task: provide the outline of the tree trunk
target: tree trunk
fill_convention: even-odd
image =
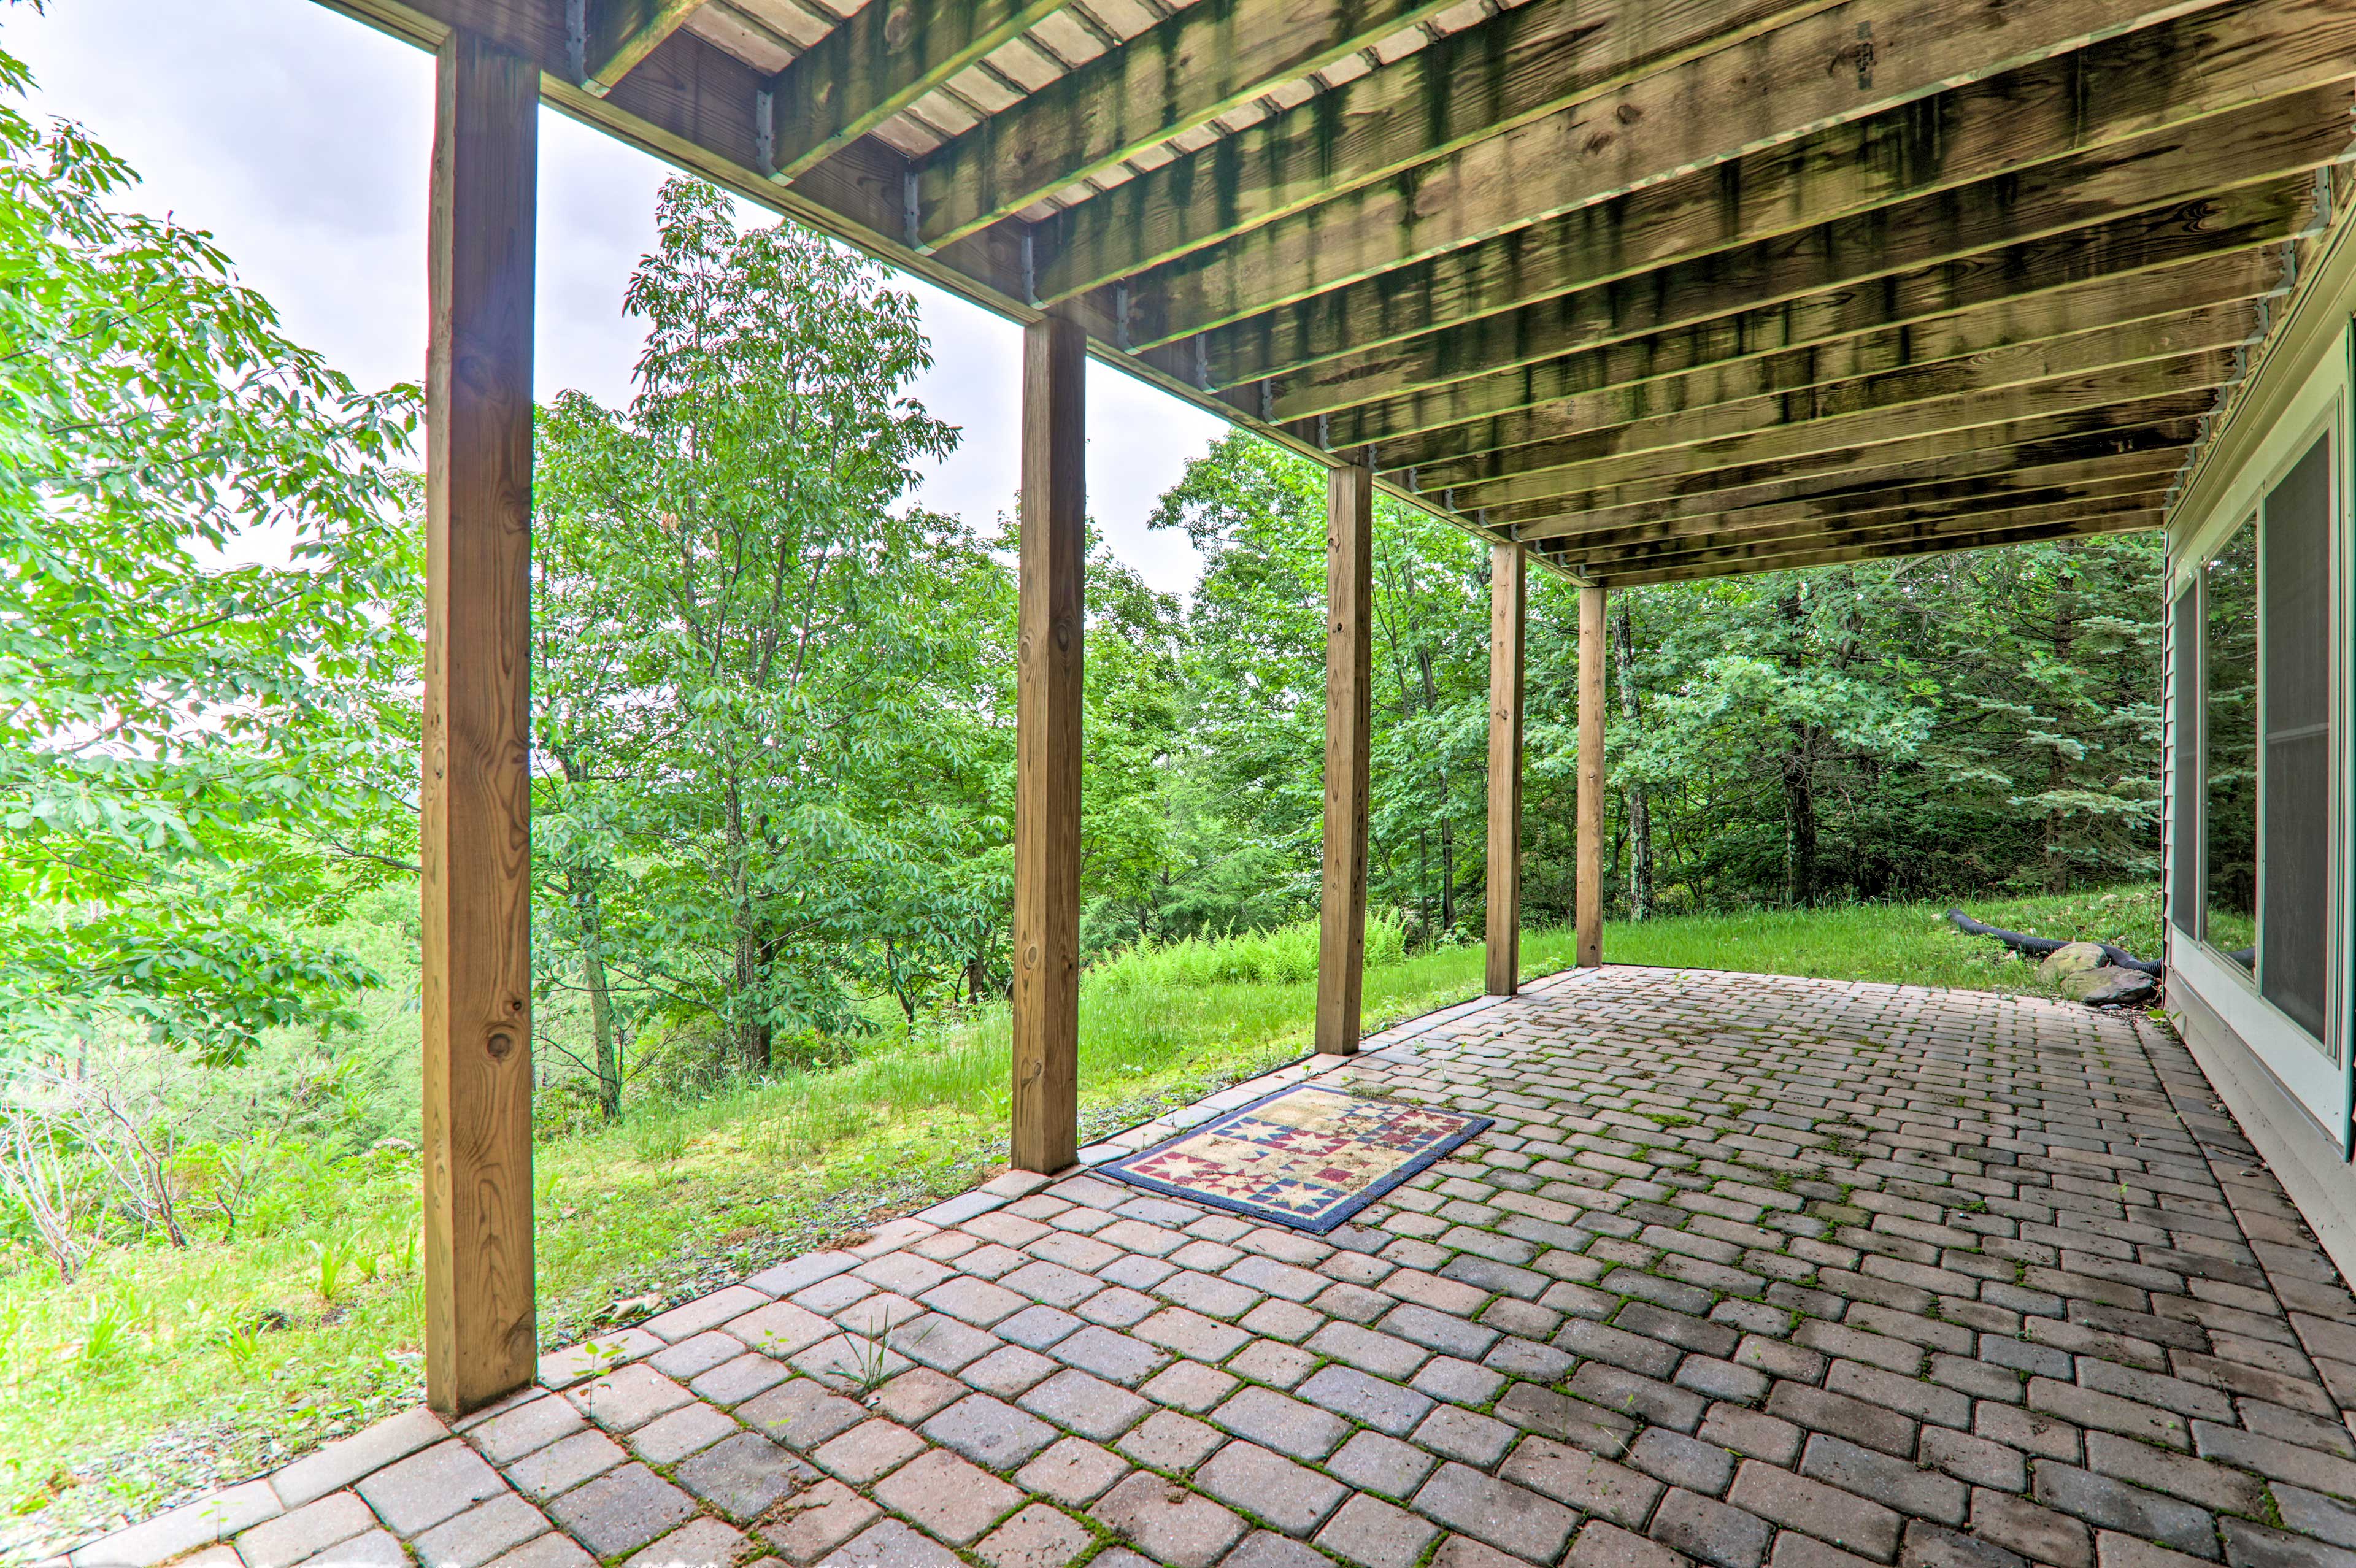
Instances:
[[[1785,805],[1786,844],[1785,899],[1794,906],[1805,906],[1813,902],[1816,893],[1817,827],[1812,784],[1812,770],[1804,751],[1786,754],[1782,777]]]
[[[1440,825],[1441,894],[1440,922],[1443,928],[1452,932],[1457,924],[1456,905],[1456,892],[1453,875],[1454,858],[1452,824],[1443,816]]]
[[[1641,780],[1625,784],[1627,827],[1631,845],[1627,894],[1629,918],[1635,923],[1647,920],[1652,911],[1655,876],[1654,854],[1648,795]],[[1633,620],[1627,602],[1623,595],[1617,616],[1617,669],[1621,713],[1632,732],[1642,719],[1633,668]]]
[[[765,1072],[769,1065],[770,1032],[764,1006],[757,1003],[764,987],[759,956],[761,944],[757,936],[750,931],[739,930],[734,944],[734,981],[739,1010],[735,1028],[737,1052],[742,1065],[751,1072]]]
[[[1804,907],[1814,902],[1817,889],[1817,824],[1814,800],[1813,735],[1804,721],[1794,720],[1789,726],[1792,741],[1781,762],[1781,781],[1784,796],[1786,837],[1785,897],[1789,904]],[[1786,629],[1783,661],[1787,669],[1796,671],[1805,667],[1804,611],[1800,586],[1794,581],[1787,590],[1779,606]]]
[[[751,897],[751,841],[744,818],[741,796],[734,776],[726,784],[726,836],[734,924],[734,962],[736,1050],[741,1063],[748,1072],[764,1072],[770,1067],[771,1029],[767,1019],[764,946]]]
[[[2057,894],[2067,892],[2070,869],[2063,853],[2064,812],[2057,805],[2051,805],[2044,823],[2044,842],[2049,891]],[[2066,576],[2058,582],[2052,643],[2054,663],[2066,668],[2070,663],[2074,637],[2075,591],[2073,581]],[[2058,735],[2050,753],[2047,790],[2058,794],[2068,783],[2068,761]],[[2066,709],[2069,696],[2065,691],[2061,699]]]
[[[594,881],[576,872],[568,874],[575,889],[574,904],[582,933],[582,976],[589,998],[595,1065],[602,1115],[609,1121],[618,1119],[622,1087],[620,1054],[614,1024],[609,981],[602,955],[602,905]]]
[[[1440,839],[1441,885],[1440,927],[1452,932],[1456,925],[1452,809],[1447,770],[1444,765],[1434,768],[1440,795]],[[1436,688],[1429,648],[1419,647],[1416,655],[1425,710],[1428,715],[1437,710]]]

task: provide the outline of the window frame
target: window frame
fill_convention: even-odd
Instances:
[[[2356,336],[2343,329],[2340,351],[2318,365],[2278,422],[2205,517],[2190,528],[2172,526],[2167,603],[2171,615],[2171,662],[2167,693],[2171,768],[2194,767],[2190,813],[2179,812],[2173,773],[2168,794],[2168,914],[2162,927],[2171,978],[2181,979],[2246,1045],[2343,1149],[2350,1144],[2350,938],[2356,926],[2350,906],[2351,688],[2356,682],[2351,639],[2356,611],[2351,593],[2351,464],[2349,391]],[[2321,1041],[2262,994],[2260,974],[2265,959],[2266,642],[2265,501],[2321,436],[2329,439],[2331,675],[2328,710],[2333,731],[2328,804],[2330,866],[2327,906],[2330,984]],[[2245,972],[2205,939],[2207,884],[2207,567],[2241,525],[2257,524],[2257,770],[2258,887],[2254,893],[2257,963]],[[2191,854],[2202,908],[2180,912],[2174,896],[2179,855]],[[2192,637],[2179,636],[2172,614],[2179,596],[2190,587],[2197,607]],[[2196,696],[2201,711],[2190,713],[2187,699]]]

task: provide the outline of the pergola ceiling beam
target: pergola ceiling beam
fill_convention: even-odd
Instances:
[[[1434,41],[1399,61],[1347,81],[1065,209],[1040,225],[1041,292],[1060,297],[1124,277],[1387,174],[1398,172],[1579,98],[1592,97],[1827,6],[1826,0],[1533,0]]]
[[[2114,518],[2121,515],[2158,509],[2169,481],[2146,479],[2110,490],[2105,496],[2009,507],[1942,513],[1860,523],[1633,541],[1614,549],[1599,548],[1586,539],[1565,540],[1552,554],[1573,570],[1600,578],[1611,578],[1631,571],[1658,570],[1722,560],[1755,560],[1807,549],[1976,534],[2052,523]]]
[[[771,91],[773,160],[776,178],[794,180],[948,82],[1062,7],[1066,0],[870,0],[779,73]]]
[[[1973,432],[1967,441],[1904,442],[1883,447],[1842,448],[1782,463],[1585,483],[1549,474],[1534,475],[1517,486],[1495,486],[1485,514],[1492,528],[1512,532],[1591,516],[1606,518],[1638,508],[1672,508],[1662,516],[1681,516],[1819,497],[1864,499],[1889,486],[2040,472],[2130,454],[2182,447],[2199,438],[2199,419],[2214,406],[2211,393],[2176,394],[2115,411],[2092,427],[2081,414],[2029,420]]]
[[[1541,542],[1559,553],[1606,552],[1649,542],[1739,536],[1779,530],[1810,532],[1847,526],[1865,526],[2101,498],[2153,488],[2164,489],[2181,461],[2181,447],[2154,449],[2076,465],[2027,480],[2010,475],[1890,487],[1846,504],[1792,501],[1723,511],[1702,511],[1637,521],[1558,517],[1549,524],[1513,530],[1518,541]]]
[[[1932,316],[1908,317],[1868,331],[1780,348],[1772,325],[1791,320],[1790,311],[1773,312],[1758,331],[1741,318],[1727,318],[1333,411],[1325,421],[1326,437],[1336,450],[1403,439],[1609,389],[1642,398],[1649,413],[1785,393],[2160,316],[2270,294],[2278,287],[2280,258],[2267,251],[2254,249],[2185,265],[2095,280]]]
[[[1432,157],[1378,180],[1333,192],[1141,272],[1124,254],[1051,260],[1041,294],[1056,298],[1125,275],[1134,296],[1178,321],[1212,325],[1250,279],[1261,309],[1586,206],[1626,200],[1619,220],[1631,266],[1651,249],[1706,240],[1715,249],[2157,130],[2356,73],[2356,15],[2317,12],[2328,0],[2244,0],[2223,25],[2204,16],[2174,20],[2054,59],[2006,59],[1970,70],[1979,12],[1928,0],[1861,0]],[[1915,30],[1922,47],[1892,49],[1863,91],[1849,72],[1825,69],[1831,22],[1869,10],[1886,13],[1876,37]],[[2128,26],[2151,21],[2151,14],[2086,0],[2047,0],[2005,29],[2007,43],[2036,46],[2109,11]],[[1741,192],[1738,224],[1725,208]]]
[[[1516,464],[1542,443],[1564,440],[1590,442],[1610,432],[1622,452],[1694,445],[1758,432],[1871,412],[1888,412],[1969,393],[2023,385],[2243,344],[2256,336],[2258,318],[2254,302],[2240,301],[2013,345],[1782,392],[1721,398],[1726,390],[1702,377],[1684,401],[1656,387],[1611,388],[1379,444],[1386,466],[1431,474],[1435,484],[1462,472],[1461,463],[1489,453],[1501,463]]]
[[[1938,536],[1867,545],[1810,549],[1775,556],[1739,558],[1705,563],[1612,574],[1604,580],[1606,587],[1618,588],[1693,581],[1751,571],[1774,571],[1964,551],[1994,547],[2145,530],[2163,526],[2165,514],[2158,509],[2096,518],[1965,535]]]
[[[1995,99],[1947,114],[1963,92],[1655,185],[1615,201],[1521,218],[1547,167],[1569,155],[1503,163],[1474,187],[1423,187],[1404,197],[1395,188],[1347,220],[1323,208],[1172,263],[1128,285],[1130,341],[1149,345],[1190,336],[1304,301],[1387,287],[1399,271],[1430,262],[1465,270],[1468,295],[1511,284],[1513,261],[1527,275],[1533,248],[1569,287],[1585,287],[1788,235],[1874,222],[1885,208],[1992,222],[2077,206],[2085,215],[2061,226],[2072,226],[2250,179],[2315,167],[2347,150],[2349,90],[2339,82],[2039,162],[2033,151],[2072,118],[2066,70],[2041,69],[2056,78],[2036,114]],[[2012,126],[2037,124],[2039,136],[2016,140]],[[2356,73],[2356,53],[2340,68]]]
[[[567,0],[568,39],[577,41],[578,51],[573,62],[576,83],[593,95],[603,97],[688,20],[705,0]]]
[[[2089,421],[2087,428],[2104,428],[2117,411],[2147,400],[2217,389],[2238,374],[2234,353],[2209,352],[1954,398],[1893,411],[1873,411],[1794,424],[1699,443],[1622,450],[1623,434],[1613,432],[1542,443],[1507,455],[1483,454],[1442,467],[1422,489],[1454,488],[1457,510],[1484,506],[1526,489],[1533,495],[1617,481],[1777,463],[1915,440],[1938,448],[1975,431],[2026,420],[2076,415]]]

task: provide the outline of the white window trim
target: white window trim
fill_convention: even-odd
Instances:
[[[2201,575],[2207,562],[2244,522],[2262,513],[2265,495],[2286,475],[2321,433],[2332,436],[2330,554],[2332,657],[2329,709],[2338,740],[2332,754],[2329,803],[2330,990],[2327,999],[2327,1038],[2321,1044],[2258,992],[2259,980],[2207,943],[2163,923],[2170,976],[2189,985],[2345,1150],[2349,1147],[2352,1081],[2346,1066],[2349,1040],[2350,830],[2348,826],[2351,635],[2348,609],[2351,543],[2349,413],[2350,362],[2356,347],[2344,325],[2340,351],[2324,355],[2247,463],[2205,514],[2179,535],[2171,555],[2167,602]],[[2265,635],[2263,582],[2259,590],[2258,833],[2265,846]],[[2201,814],[2195,823],[2170,823],[2171,854],[2181,840],[2196,857],[2205,852],[2206,775],[2196,793]],[[2261,854],[2257,906],[2261,963],[2264,950],[2264,858]],[[2183,733],[2173,677],[2167,697],[2173,735]],[[2201,600],[2201,645],[2193,652],[2205,662],[2206,594]],[[2179,754],[2172,765],[2205,765],[2205,757]],[[2178,648],[2170,676],[2176,676],[2188,650]],[[2205,862],[2199,880],[2205,896]]]

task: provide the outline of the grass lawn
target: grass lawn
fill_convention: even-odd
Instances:
[[[1995,939],[1962,936],[1943,919],[1946,906],[1860,904],[1810,911],[1774,911],[1685,917],[1637,925],[1608,923],[1602,946],[1606,961],[2059,995],[2038,981],[2035,964],[2020,962]],[[2131,887],[2054,896],[1975,901],[1964,912],[1988,923],[2031,935],[2108,942],[2145,959],[2161,956],[2158,889]]]
[[[256,1472],[418,1396],[417,1167],[407,1149],[381,1148],[296,1170],[278,1197],[281,1221],[238,1243],[108,1248],[70,1288],[20,1247],[0,1291],[0,1552],[20,1558],[125,1514],[145,1514],[190,1490]],[[552,1347],[648,1309],[633,1297],[686,1296],[969,1184],[1003,1156],[1008,1028],[1001,1015],[873,1049],[849,1066],[781,1078],[693,1103],[640,1103],[614,1128],[544,1141],[536,1151],[542,1343]],[[1093,974],[1083,993],[1081,1084],[1084,1131],[1093,1137],[1305,1053],[1313,1022],[1313,979],[1116,985]],[[2033,991],[2034,966],[2004,958],[1997,943],[1957,935],[1927,906],[1861,906],[1809,912],[1692,917],[1606,929],[1607,960]],[[2112,940],[2147,955],[2156,951],[2157,891],[2139,890],[1974,905],[1970,913],[2019,930]],[[1369,968],[1364,985],[1367,1030],[1472,996],[1481,988],[1483,953],[1473,946],[1432,951]],[[1540,929],[1524,936],[1524,973],[1550,974],[1572,959],[1570,933]]]

